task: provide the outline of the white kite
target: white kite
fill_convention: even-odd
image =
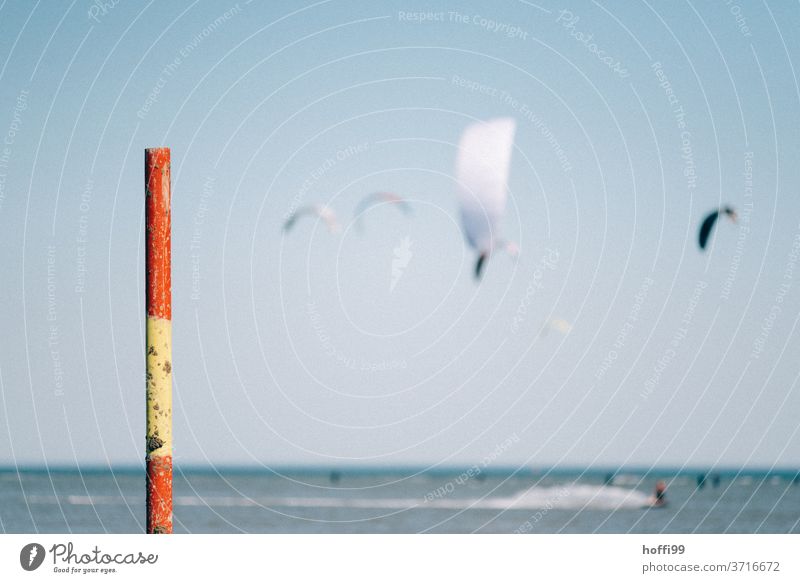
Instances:
[[[462,134],[455,168],[458,197],[466,240],[478,253],[474,276],[479,280],[486,259],[497,249],[503,248],[514,256],[518,251],[516,244],[505,242],[499,235],[499,223],[504,214],[507,200],[507,183],[516,123],[513,118],[497,118],[482,122],[477,122],[468,126]]]

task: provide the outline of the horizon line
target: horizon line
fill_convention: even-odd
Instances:
[[[728,465],[715,467],[698,465],[686,466],[667,465],[650,467],[638,465],[618,466],[607,465],[599,466],[560,465],[552,466],[499,466],[491,468],[481,467],[479,463],[435,466],[420,464],[388,465],[342,464],[277,464],[273,465],[253,464],[208,464],[188,463],[175,465],[175,471],[185,473],[210,473],[289,474],[293,473],[326,475],[332,472],[365,475],[390,474],[419,474],[428,475],[458,473],[476,468],[482,473],[488,475],[514,475],[529,476],[541,474],[563,475],[582,474],[597,476],[633,474],[637,475],[666,474],[677,476],[702,474],[728,476],[748,475],[800,477],[800,466],[776,466],[772,467],[755,465],[736,466]],[[145,471],[145,464],[143,460],[141,465],[129,464],[19,464],[15,466],[0,464],[0,473],[66,473],[70,472],[89,473],[139,473]]]

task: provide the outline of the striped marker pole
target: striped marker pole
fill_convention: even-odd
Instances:
[[[172,392],[171,319],[171,267],[170,148],[145,149],[146,225],[146,408],[147,534],[172,534]]]

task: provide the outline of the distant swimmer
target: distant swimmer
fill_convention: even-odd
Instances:
[[[663,480],[659,480],[655,487],[654,495],[650,499],[650,507],[656,508],[665,506],[667,504],[666,495],[666,484]]]

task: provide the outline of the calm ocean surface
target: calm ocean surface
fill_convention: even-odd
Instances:
[[[187,533],[245,532],[250,533],[508,533],[519,532],[546,533],[800,533],[800,486],[792,474],[725,473],[714,487],[710,475],[703,488],[697,488],[696,474],[618,474],[611,485],[604,485],[605,475],[599,472],[502,473],[471,475],[458,471],[429,473],[403,472],[369,472],[289,471],[281,475],[266,471],[176,471],[174,487],[175,532]],[[7,533],[134,533],[143,531],[144,507],[144,480],[142,471],[17,471],[0,469],[0,528]],[[656,479],[668,480],[667,508],[644,509]]]

